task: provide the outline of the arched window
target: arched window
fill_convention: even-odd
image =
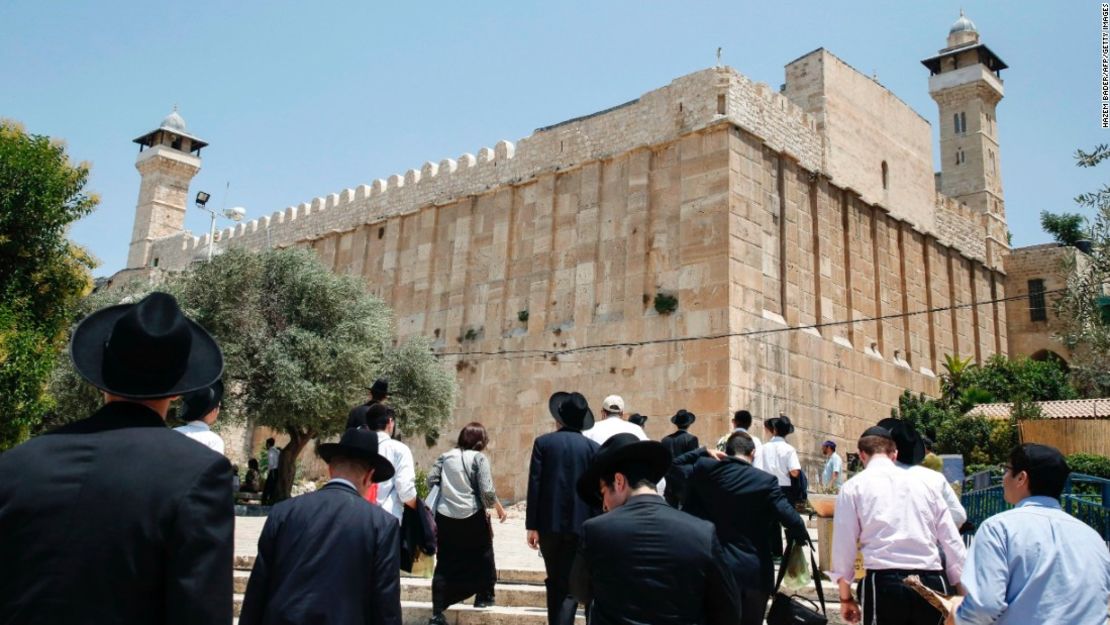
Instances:
[[[966,115],[964,111],[959,113],[961,133],[967,133]]]
[[[884,190],[889,189],[889,170],[887,162],[884,160],[881,164],[881,168],[882,186]]]

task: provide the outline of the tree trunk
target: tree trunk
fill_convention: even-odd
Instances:
[[[277,490],[275,494],[275,502],[290,498],[295,477],[297,459],[312,437],[311,433],[296,431],[288,431],[290,440],[280,453]]]

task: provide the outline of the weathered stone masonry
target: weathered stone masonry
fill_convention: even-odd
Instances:
[[[914,139],[891,138],[860,104],[913,113],[881,87],[821,49],[795,62],[820,75],[825,98],[808,88],[806,108],[726,67],[699,71],[607,112],[542,129],[515,144],[504,141],[481,151],[306,202],[218,234],[220,245],[312,247],[334,271],[358,276],[394,309],[398,336],[430,336],[461,386],[454,426],[476,419],[492,428],[490,451],[501,496],[523,497],[532,439],[552,427],[545,400],[553,391],[579,389],[595,404],[607,393],[623,394],[630,410],[650,415],[648,434],[656,438],[671,430],[666,418],[682,406],[700,416],[692,431],[707,442],[726,432],[729,411],[746,406],[759,418],[789,414],[799,429],[792,440],[814,468],[822,439],[846,441],[889,412],[903,389],[935,393],[938,366],[948,352],[984,358],[1006,349],[1005,310],[991,305],[903,317],[891,315],[1001,297],[1001,265],[985,262],[983,218],[936,194],[931,171],[927,121],[905,131]],[[155,240],[151,254],[164,269],[182,268],[208,247],[207,237],[180,235]],[[548,355],[466,356],[471,351],[561,350],[616,344],[623,346]],[[678,311],[662,317],[651,302],[661,291],[678,297]],[[895,173],[884,196],[878,175],[880,159]],[[891,318],[797,330],[782,329],[886,316]],[[441,450],[413,449],[425,465]],[[830,127],[839,127],[837,143],[830,140]],[[905,191],[913,201],[894,201]],[[898,189],[913,180],[914,191]]]

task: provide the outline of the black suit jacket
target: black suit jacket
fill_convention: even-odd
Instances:
[[[630,625],[731,625],[740,623],[740,598],[731,575],[724,563],[721,549],[712,524],[672,508],[661,498],[653,494],[632,496],[623,506],[586,522],[571,576],[571,595],[589,606],[591,625],[625,624]]]
[[[159,414],[137,403],[112,402],[89,417],[33,439],[0,455],[0,623],[231,624],[232,616],[233,500],[229,460],[203,445],[168,428]]]
[[[587,438],[578,431],[567,429],[560,430],[537,437],[534,443],[530,465],[527,498],[526,529],[547,533],[560,533],[580,535],[583,522],[597,512],[579,498],[576,489],[577,480],[588,468],[599,447],[597,443]]]
[[[680,469],[675,468],[666,473],[666,489],[664,494],[667,502],[678,507],[684,505],[687,493],[686,476]],[[685,430],[681,429],[663,438],[660,442],[671,452],[672,459],[688,452],[699,448],[698,438]]]
[[[330,482],[318,491],[281,502],[271,510],[259,539],[257,556],[248,584],[239,621],[240,625],[353,624],[401,625],[399,569],[399,525],[396,518],[362,498],[354,488],[340,482]]]
[[[703,448],[675,458],[675,465],[686,470],[688,477],[688,493],[685,511],[714,523],[727,562],[739,588],[769,592],[773,589],[773,563],[769,539],[772,523],[777,520],[785,527],[788,537],[804,540],[809,536],[802,518],[787,501],[775,477],[736,457],[718,461],[708,456]]]

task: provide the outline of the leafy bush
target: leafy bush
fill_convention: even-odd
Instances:
[[[1084,226],[1086,220],[1081,214],[1071,213],[1052,213],[1048,211],[1041,211],[1040,218],[1042,229],[1053,237],[1056,242],[1065,245],[1074,246],[1076,242],[1089,236]]]
[[[1066,459],[1069,467],[1074,473],[1081,473],[1101,478],[1110,479],[1110,458],[1101,455],[1082,453],[1068,455]]]

